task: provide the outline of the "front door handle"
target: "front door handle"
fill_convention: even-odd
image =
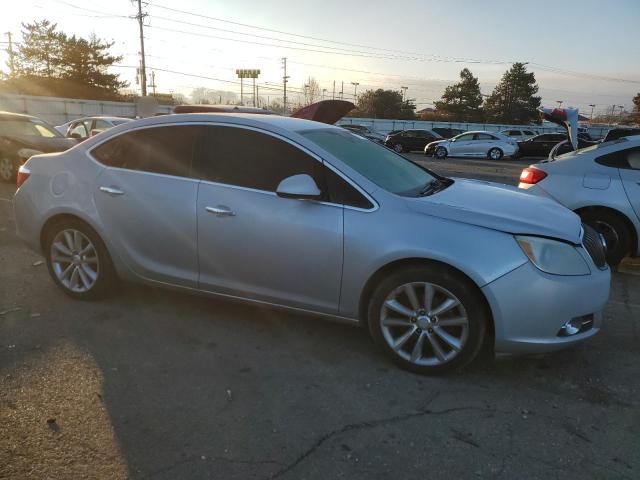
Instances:
[[[98,189],[103,192],[108,194],[112,196],[123,195],[124,191],[118,189],[113,187],[108,187],[102,186]]]
[[[217,216],[235,216],[235,212],[234,212],[228,207],[220,205],[221,206],[213,207],[208,207],[210,206],[204,207],[206,211],[213,214]]]

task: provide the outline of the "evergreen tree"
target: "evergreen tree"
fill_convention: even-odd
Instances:
[[[505,72],[500,82],[485,102],[484,108],[487,121],[496,123],[519,124],[527,124],[531,122],[539,121],[539,114],[537,109],[540,105],[541,98],[535,95],[538,91],[534,73],[527,72],[525,63],[514,63],[512,67]]]
[[[352,112],[355,115],[376,118],[399,119],[408,119],[415,118],[415,104],[409,101],[403,102],[401,92],[390,90],[377,89],[378,90],[368,90],[358,96],[357,111]]]
[[[447,86],[440,100],[434,103],[438,113],[444,114],[453,121],[475,122],[482,121],[483,116],[482,107],[482,98],[478,79],[474,77],[470,70],[464,68],[460,73],[460,77],[461,81],[453,85]]]
[[[16,70],[17,75],[26,76],[37,76],[53,78],[59,76],[59,66],[62,61],[61,57],[65,36],[56,30],[58,24],[53,24],[46,19],[39,22],[37,21],[31,24],[22,24],[23,29],[22,34],[22,42],[18,47],[15,60]]]

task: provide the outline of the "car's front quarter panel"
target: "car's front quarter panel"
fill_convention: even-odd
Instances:
[[[511,271],[528,261],[512,235],[497,231],[422,214],[409,210],[404,202],[391,200],[391,206],[385,201],[377,211],[367,212],[345,209],[344,224],[344,254],[343,283],[340,310],[342,315],[354,318],[358,316],[360,300],[367,281],[380,269],[395,262],[410,259],[438,261],[449,265],[461,271],[480,287]]]

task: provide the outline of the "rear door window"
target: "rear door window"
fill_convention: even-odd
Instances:
[[[93,149],[91,153],[94,158],[105,166],[154,173],[183,177],[192,177],[192,164],[197,137],[202,127],[190,125],[181,125],[179,126],[166,126],[141,129],[126,133],[113,138]]]

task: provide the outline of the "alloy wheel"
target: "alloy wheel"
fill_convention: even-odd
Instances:
[[[502,154],[500,150],[496,148],[494,148],[489,152],[491,160],[498,160],[501,158]]]
[[[76,229],[65,229],[58,233],[51,244],[51,263],[54,274],[63,286],[76,293],[84,293],[91,289],[95,284],[99,274],[99,261],[96,248],[86,235]]]
[[[394,146],[394,150],[398,153],[402,153],[403,151],[403,146],[400,144],[395,144]]]
[[[392,291],[383,302],[380,313],[381,330],[386,343],[403,359],[417,365],[428,366],[440,365],[451,361],[464,349],[469,333],[469,320],[465,309],[460,300],[452,293],[436,284],[424,282],[414,282],[401,285]]]

